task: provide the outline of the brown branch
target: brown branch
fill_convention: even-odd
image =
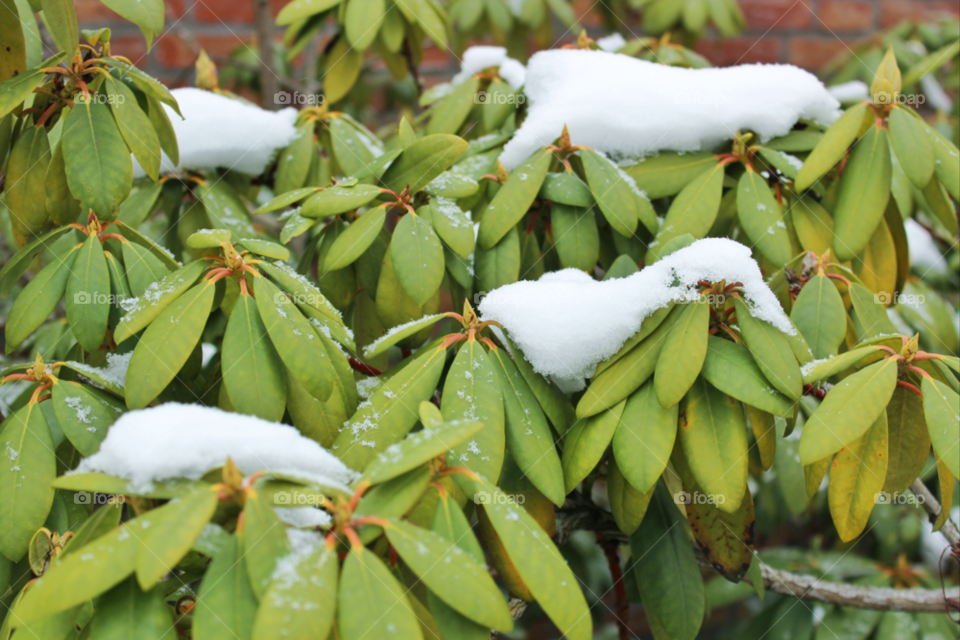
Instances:
[[[945,612],[944,593],[939,589],[900,589],[860,586],[834,582],[826,582],[814,576],[783,571],[761,564],[761,570],[765,588],[771,591],[808,600],[843,606],[865,609],[905,611],[910,612]],[[572,494],[560,512],[556,540],[559,547],[577,530],[587,530],[599,533],[607,540],[627,541],[628,537],[619,530],[608,512]],[[960,598],[960,586],[946,590],[946,599],[953,600]],[[700,564],[706,568],[712,568],[699,549],[695,549]],[[928,510],[939,506],[930,494],[925,501]],[[943,531],[949,537],[946,524]],[[954,527],[952,535],[957,535]]]
[[[923,482],[918,478],[911,484],[910,489],[915,495],[924,497],[922,505],[929,515],[931,522],[935,521],[940,514],[941,510],[941,506],[936,498]],[[952,545],[960,544],[960,533],[957,528],[956,524],[947,518],[940,531]]]
[[[273,69],[274,52],[273,47],[273,20],[270,13],[269,0],[253,0],[254,4],[256,20],[256,28],[259,50],[260,65],[259,72],[261,95],[261,101],[264,107],[269,110],[277,110],[278,106],[275,96],[279,91],[279,81]]]

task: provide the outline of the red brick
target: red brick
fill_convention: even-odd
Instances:
[[[598,2],[595,0],[577,0],[572,3],[572,8],[577,19],[579,25],[586,28],[597,27],[601,27],[603,23],[602,15],[598,8]],[[470,0],[473,1],[481,1],[479,0]]]
[[[445,69],[451,64],[451,55],[448,51],[444,51],[429,43],[424,49],[420,67],[421,71],[428,71],[438,69]]]
[[[141,35],[132,35],[130,36],[112,36],[110,45],[112,54],[124,56],[131,60],[134,64],[142,66],[147,63],[147,57],[148,53],[145,40]]]
[[[858,32],[872,30],[874,23],[874,10],[877,3],[866,0],[820,0],[818,17],[821,30],[832,32]]]
[[[105,26],[114,26],[106,23],[122,23],[127,25],[131,23],[107,7],[99,0],[73,0],[78,19],[83,28],[99,28]],[[165,0],[166,27],[174,21],[182,17],[185,13],[184,0]]]
[[[785,30],[808,29],[812,23],[811,10],[806,2],[795,0],[740,0],[740,5],[744,13],[748,27],[753,30]]]
[[[168,32],[157,40],[158,59],[162,67],[178,69],[192,66],[195,62],[200,49],[205,49],[212,57],[225,57],[238,47],[253,40],[252,34],[208,35],[199,35],[188,41],[175,34]]]
[[[839,39],[828,37],[817,37],[799,36],[790,38],[788,45],[787,62],[808,70],[816,71],[823,67],[833,56],[842,51],[846,50],[847,46]]]
[[[750,63],[772,63],[781,61],[781,43],[778,37],[737,37],[728,39],[704,39],[697,45],[696,50],[716,66],[727,66]]]
[[[196,0],[193,6],[193,14],[196,21],[202,23],[237,23],[252,24],[255,20],[254,0]],[[284,6],[288,4],[289,0],[270,0],[271,13],[274,18]]]
[[[880,26],[885,29],[896,25],[904,20],[913,20],[934,18],[946,15],[960,15],[960,3],[948,1],[929,1],[921,2],[914,0],[880,0]]]

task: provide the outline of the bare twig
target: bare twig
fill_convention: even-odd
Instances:
[[[936,498],[923,482],[918,478],[911,484],[910,489],[915,495],[924,497],[922,505],[929,515],[931,521],[935,521],[940,514],[941,510],[941,506]],[[956,524],[947,518],[940,531],[947,539],[953,545],[960,543],[960,533],[957,528]]]
[[[274,53],[273,48],[273,20],[270,14],[269,0],[253,0],[255,8],[257,37],[258,41],[260,62],[259,75],[262,100],[264,108],[275,111],[278,107],[278,102],[273,98],[279,92],[279,80],[273,68]]]

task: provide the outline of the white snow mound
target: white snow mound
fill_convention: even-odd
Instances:
[[[839,103],[813,74],[791,65],[745,65],[727,68],[691,69],[670,67],[609,52],[571,49],[543,51],[534,55],[527,66],[524,90],[529,106],[529,113],[514,138],[506,144],[500,160],[508,170],[517,167],[537,149],[554,141],[567,124],[573,144],[584,145],[618,158],[629,157],[637,158],[663,150],[682,151],[708,150],[733,137],[738,130],[751,130],[765,140],[788,133],[799,119],[810,119],[827,126],[840,116]]]
[[[492,67],[499,67],[499,74],[515,91],[524,85],[526,70],[523,64],[516,60],[508,57],[505,47],[489,46],[474,46],[465,50],[461,60],[461,70],[451,80],[452,85],[459,85],[483,70]]]
[[[287,474],[308,481],[344,490],[358,476],[316,442],[301,435],[294,427],[266,421],[256,417],[226,412],[216,408],[175,403],[168,403],[156,407],[126,413],[111,427],[98,452],[82,461],[74,473],[100,472],[129,480],[134,490],[149,490],[153,482],[176,478],[199,479],[208,471],[223,465],[229,456],[241,471],[248,475],[258,471],[270,471]]]
[[[594,372],[597,364],[614,355],[637,330],[647,316],[671,302],[695,299],[697,280],[741,282],[745,299],[753,315],[792,335],[796,332],[776,297],[767,285],[748,247],[729,239],[709,238],[695,242],[628,277],[597,281],[582,271],[572,268],[546,274],[537,281],[522,281],[504,286],[486,295],[479,306],[482,319],[500,322],[537,372],[573,387]]]
[[[166,104],[164,108],[177,136],[180,164],[175,167],[164,152],[161,162],[161,175],[185,169],[200,170],[211,170],[222,167],[248,175],[260,175],[277,151],[290,143],[296,135],[295,121],[298,113],[292,107],[275,112],[265,110],[255,105],[197,88],[180,88],[171,91],[179,106],[183,119]],[[145,173],[134,157],[134,178],[145,177]]]

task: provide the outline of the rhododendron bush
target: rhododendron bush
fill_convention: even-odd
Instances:
[[[957,638],[959,536],[954,491],[960,472],[960,352],[956,306],[960,153],[948,103],[934,115],[907,99],[918,82],[941,88],[960,50],[944,26],[934,39],[943,60],[903,53],[900,39],[873,57],[869,82],[829,89],[814,75],[787,64],[714,68],[687,47],[709,25],[728,35],[743,27],[735,2],[637,2],[652,38],[605,37],[518,57],[516,38],[547,38],[552,20],[573,21],[567,2],[292,1],[278,15],[292,53],[326,25],[338,30],[324,56],[323,104],[269,111],[221,87],[209,57],[200,56],[196,88],[169,88],[111,51],[110,30],[80,31],[72,3],[0,3],[0,146],[4,368],[0,374],[0,638],[479,639],[512,632],[527,637],[782,638]],[[415,70],[426,38],[443,47],[489,31],[512,45],[467,48],[460,74],[419,94],[420,110],[372,131],[352,107],[365,50],[373,49],[397,75]],[[22,17],[37,9],[58,53],[44,61],[28,55]],[[148,1],[106,3],[142,28],[148,43],[164,27]]]

